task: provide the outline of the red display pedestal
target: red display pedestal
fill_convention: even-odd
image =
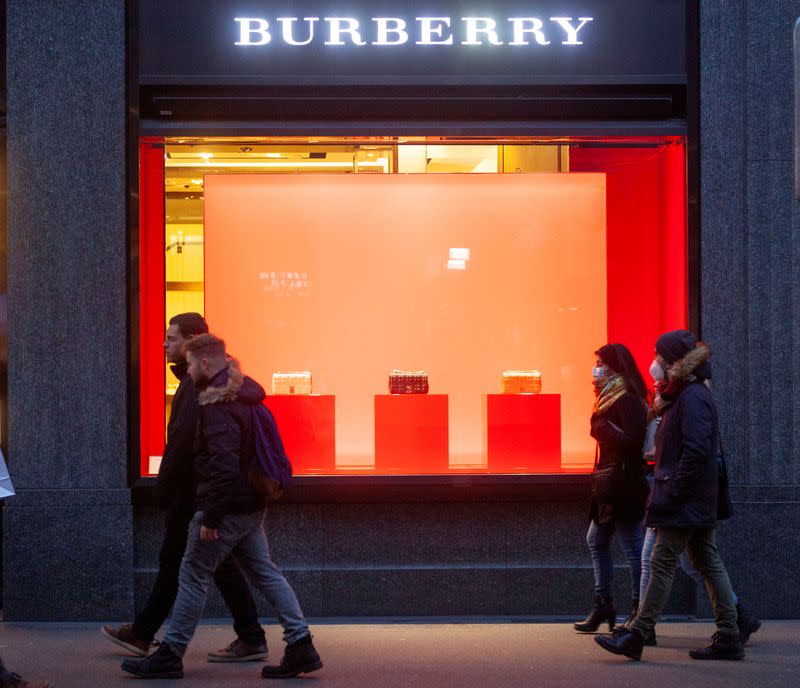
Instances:
[[[435,473],[447,473],[449,466],[448,395],[399,394],[399,395],[375,395],[375,469],[377,473],[425,474]]]
[[[487,432],[488,469],[490,473],[536,473],[559,472],[561,468],[561,417],[560,394],[488,394],[487,399]]]
[[[269,395],[265,402],[275,418],[287,453],[291,461],[294,475],[325,473],[333,473],[335,469],[335,395]]]

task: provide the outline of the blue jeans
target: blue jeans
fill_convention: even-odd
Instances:
[[[645,594],[651,573],[651,562],[652,550],[656,540],[656,530],[653,528],[646,528],[644,541],[642,549],[641,572],[640,599],[644,599]],[[685,574],[691,578],[697,584],[702,584],[705,588],[705,579],[692,564],[689,555],[688,550],[684,549],[678,557],[678,564]],[[734,604],[738,605],[739,601],[734,591],[732,591]]]
[[[197,512],[189,525],[187,547],[181,565],[179,577],[179,589],[164,643],[181,658],[185,653],[203,613],[209,586],[217,568],[229,555],[233,556],[254,587],[260,591],[275,610],[284,629],[283,638],[289,644],[309,634],[309,630],[294,592],[282,573],[271,560],[268,543],[263,525],[265,514],[264,510],[247,514],[230,514],[225,516],[219,529],[219,539],[212,541],[202,541],[199,536],[203,512]]]
[[[628,521],[618,520],[602,524],[598,524],[592,519],[587,534],[587,542],[591,555],[594,572],[595,584],[595,596],[607,599],[612,598],[612,593],[614,566],[611,551],[611,543],[613,535],[617,534],[630,570],[633,602],[637,603],[639,599],[641,568],[641,557],[643,533],[641,523]]]

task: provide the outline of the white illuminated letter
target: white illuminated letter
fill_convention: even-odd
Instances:
[[[528,45],[531,43],[524,36],[531,33],[536,43],[543,46],[550,44],[542,30],[544,25],[541,19],[533,17],[526,17],[524,18],[509,18],[508,21],[512,23],[514,40],[508,44],[511,46],[519,46]]]
[[[405,30],[406,24],[405,20],[398,18],[393,18],[379,17],[371,19],[377,24],[377,40],[372,42],[373,45],[401,45],[407,43],[409,36]],[[389,34],[394,34],[394,40],[389,40]],[[390,22],[394,23],[390,28],[389,24]]]
[[[310,44],[314,38],[314,26],[315,22],[319,21],[319,17],[306,17],[302,20],[308,23],[308,39],[304,41],[297,41],[294,37],[294,24],[299,19],[292,17],[290,18],[279,18],[276,20],[282,24],[282,33],[284,42],[289,45],[298,46],[304,46]]]
[[[461,17],[462,21],[466,23],[466,32],[467,40],[461,42],[462,45],[482,45],[483,41],[478,39],[478,33],[486,34],[489,43],[493,45],[501,45],[504,43],[499,40],[496,31],[496,23],[494,19],[486,17]]]
[[[450,17],[417,17],[416,19],[420,24],[420,40],[415,43],[418,45],[453,45],[453,36],[451,34],[445,38],[444,33],[445,28],[450,29]],[[437,38],[442,40],[433,40]]]
[[[247,46],[252,45],[256,46],[269,44],[271,36],[268,30],[269,26],[269,22],[265,19],[261,18],[240,18],[238,17],[234,20],[240,24],[240,40],[234,44],[238,46]],[[257,34],[259,38],[254,41],[250,40],[253,34]]]
[[[357,19],[346,17],[326,17],[325,21],[329,23],[330,32],[329,39],[324,45],[345,45],[345,42],[341,39],[342,34],[349,34],[353,44],[360,46],[366,45],[366,41],[362,40],[359,30],[359,23]]]
[[[550,17],[551,21],[558,23],[563,28],[567,35],[567,41],[562,41],[562,45],[583,45],[582,41],[578,41],[578,32],[589,22],[593,21],[593,18],[585,17],[579,18],[580,23],[577,28],[572,26],[572,17]]]

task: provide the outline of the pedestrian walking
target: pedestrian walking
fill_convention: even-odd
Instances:
[[[611,545],[615,533],[620,541],[630,570],[631,582],[631,616],[635,615],[639,602],[639,583],[641,571],[642,521],[647,496],[642,449],[646,429],[647,407],[646,388],[630,351],[623,344],[608,344],[598,349],[593,379],[597,396],[590,424],[590,433],[597,442],[597,453],[592,479],[592,493],[589,511],[590,522],[587,537],[594,573],[594,606],[586,619],[573,625],[578,632],[594,633],[603,622],[608,622],[610,630],[614,631],[616,612],[612,596],[614,566]]]
[[[156,633],[168,616],[177,596],[180,565],[186,548],[188,528],[195,511],[194,443],[199,414],[196,389],[189,375],[183,346],[194,337],[208,332],[208,325],[199,313],[182,313],[170,319],[164,343],[166,357],[179,384],[172,402],[167,430],[167,440],[157,479],[158,502],[166,512],[163,538],[159,558],[159,568],[147,602],[132,622],[117,628],[107,625],[100,629],[104,636],[127,651],[143,657],[147,655]],[[246,581],[237,564],[231,557],[226,557],[214,573],[214,580],[233,618],[236,637],[228,646],[208,655],[208,660],[214,662],[238,662],[262,660],[267,657],[265,634],[258,620],[256,607]]]
[[[294,591],[271,559],[264,524],[266,511],[264,498],[247,476],[256,456],[256,430],[253,424],[254,407],[263,403],[265,396],[263,388],[251,378],[243,376],[236,361],[227,357],[224,342],[209,333],[192,338],[185,346],[188,373],[197,388],[200,411],[195,454],[195,468],[197,483],[196,512],[190,524],[186,551],[180,569],[178,593],[168,629],[157,651],[144,659],[129,659],[122,663],[123,670],[144,678],[179,678],[183,676],[182,660],[202,615],[211,578],[222,561],[232,554],[241,565],[253,585],[260,590],[275,610],[283,628],[283,638],[287,645],[280,665],[263,667],[262,676],[266,678],[288,678],[320,669],[322,664]]]
[[[656,355],[650,370],[655,379],[668,381],[660,396],[671,404],[663,413],[656,437],[654,484],[647,504],[646,524],[657,529],[651,560],[651,577],[637,615],[624,630],[614,636],[598,636],[594,640],[608,651],[637,660],[641,658],[644,643],[654,628],[671,590],[677,558],[687,548],[693,564],[704,577],[713,604],[717,629],[708,646],[689,652],[693,659],[743,659],[744,651],[739,632],[733,594],[727,572],[715,545],[719,473],[717,456],[719,443],[718,412],[711,391],[705,382],[711,378],[710,350],[685,329],[663,334],[656,342]]]

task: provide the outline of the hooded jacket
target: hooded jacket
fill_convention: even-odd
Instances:
[[[645,522],[650,527],[713,527],[716,523],[718,488],[717,456],[719,443],[718,412],[711,391],[704,382],[711,374],[709,363],[710,352],[707,346],[700,344],[673,365],[669,384],[679,389],[671,404],[664,412],[655,439],[656,452],[655,457],[654,484],[648,501]]]
[[[252,423],[252,407],[263,402],[265,395],[263,388],[251,378],[243,376],[235,360],[229,359],[227,368],[219,372],[198,395],[199,417],[195,446],[196,506],[203,514],[202,525],[208,528],[218,528],[227,513],[250,513],[262,509],[266,504],[249,482],[247,475],[249,464],[255,454],[255,439]]]
[[[187,370],[186,361],[172,365],[171,370],[179,381],[179,385],[173,399],[167,429],[167,439],[157,479],[156,490],[157,500],[162,508],[170,508],[192,510],[195,496],[195,485],[193,461],[195,436],[199,413],[196,391]]]

